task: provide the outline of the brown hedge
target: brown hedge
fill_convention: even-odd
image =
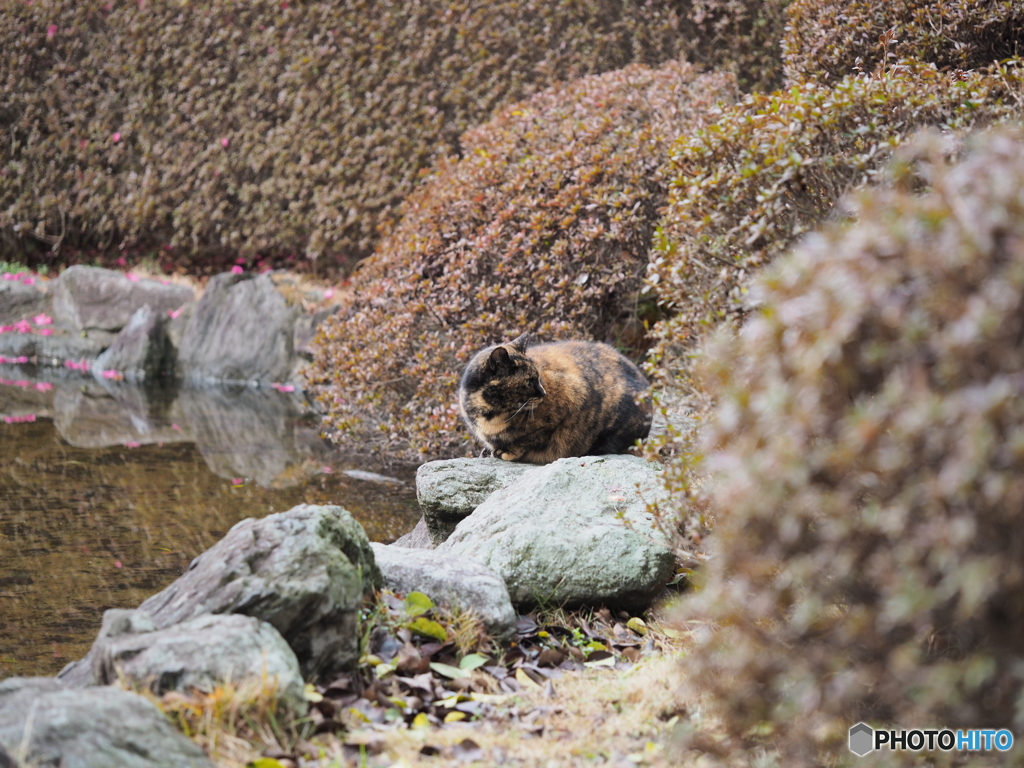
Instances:
[[[787,81],[797,83],[809,79],[839,79],[853,72],[859,58],[862,70],[870,73],[882,65],[886,49],[878,43],[882,34],[894,29],[897,42],[886,50],[894,55],[934,64],[943,70],[970,69],[989,66],[1006,58],[1024,56],[1024,5],[1017,0],[809,0],[794,0],[787,9],[788,19],[782,44]]]
[[[621,67],[631,62],[659,63],[679,54],[678,16],[671,0],[444,1],[222,0],[200,3],[175,0],[120,2],[39,0],[0,4],[0,244],[7,253],[31,252],[33,242],[77,248],[169,244],[179,251],[327,255],[350,262],[368,253],[398,204],[436,153],[455,150],[461,133],[500,106],[560,80]]]
[[[1019,734],[1024,708],[1024,401],[1024,130],[991,131],[974,140],[964,162],[947,166],[948,141],[934,133],[911,146],[930,191],[918,196],[907,151],[895,188],[858,195],[853,226],[832,226],[811,237],[757,281],[760,307],[738,334],[722,334],[705,359],[707,382],[719,401],[705,440],[718,515],[709,585],[684,608],[686,618],[717,622],[718,632],[704,634],[684,664],[685,679],[712,692],[733,747],[757,743],[779,750],[784,765],[843,764],[848,727],[861,720],[886,728],[1012,728]],[[882,764],[919,763],[923,755],[907,752],[877,755]],[[995,753],[998,764],[1020,764],[1020,741],[1012,753]],[[958,753],[929,752],[929,764],[948,765]]]
[[[407,202],[401,223],[352,277],[354,293],[346,312],[327,322],[320,336],[315,375],[329,428],[339,434],[371,426],[378,446],[433,455],[466,452],[469,438],[458,424],[454,406],[457,378],[464,363],[480,347],[533,330],[544,338],[595,338],[642,350],[644,329],[637,318],[653,308],[638,297],[653,231],[666,195],[665,180],[658,174],[669,140],[696,129],[717,101],[735,97],[732,77],[724,74],[699,74],[691,65],[671,63],[656,71],[639,65],[553,87],[501,112],[492,121],[463,136],[464,159],[447,158]]]
[[[741,317],[746,308],[745,287],[751,273],[788,250],[797,239],[829,216],[843,215],[837,207],[843,193],[875,178],[895,147],[916,130],[929,125],[956,131],[1022,114],[1019,100],[1024,99],[1024,65],[1012,62],[953,82],[933,68],[909,63],[896,74],[883,77],[848,77],[832,85],[810,82],[766,95],[753,94],[725,109],[713,124],[693,134],[681,136],[670,149],[667,173],[670,177],[669,203],[655,240],[647,283],[674,315],[656,327],[655,358],[663,361],[663,382],[682,369],[704,331],[727,317]]]

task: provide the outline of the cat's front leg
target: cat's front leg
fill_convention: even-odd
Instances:
[[[494,455],[503,460],[511,462],[516,461],[522,456],[525,451],[521,450],[515,452],[495,451]]]

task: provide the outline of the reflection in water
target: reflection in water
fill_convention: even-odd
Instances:
[[[0,365],[0,415],[13,420],[35,415],[34,422],[0,423],[0,676],[53,673],[88,650],[106,608],[134,606],[175,579],[194,557],[217,541],[239,520],[286,510],[299,503],[341,503],[362,523],[372,541],[390,541],[413,527],[418,519],[412,468],[382,468],[365,461],[346,462],[317,437],[316,425],[302,414],[300,400],[279,392],[242,388],[238,390],[144,391],[122,384],[51,373],[49,383],[27,377],[25,371]]]

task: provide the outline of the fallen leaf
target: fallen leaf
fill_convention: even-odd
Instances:
[[[431,662],[430,667],[435,673],[451,679],[460,679],[469,677],[469,672],[463,670],[453,666],[437,662]]]
[[[490,659],[481,654],[473,653],[462,658],[459,663],[459,668],[467,671],[471,671],[489,663]]]
[[[467,738],[455,745],[452,749],[452,756],[456,759],[462,762],[473,762],[485,759],[483,751],[475,741]]]
[[[408,627],[413,631],[424,636],[433,638],[440,641],[447,641],[447,633],[443,626],[436,622],[421,616],[408,624]]]
[[[632,617],[625,623],[628,628],[641,635],[646,635],[648,631],[646,623],[638,617]]]
[[[520,685],[527,689],[534,690],[541,690],[542,687],[529,676],[524,669],[520,668],[516,670],[515,677],[516,681],[520,683]]]
[[[443,719],[444,723],[457,722],[466,719],[467,717],[466,713],[458,711],[452,711],[447,714]]]
[[[435,607],[433,602],[426,594],[419,592],[410,592],[406,597],[403,605],[403,609],[408,616],[413,617],[421,615]]]

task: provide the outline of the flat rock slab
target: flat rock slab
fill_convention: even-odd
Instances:
[[[288,380],[296,363],[294,344],[296,322],[302,313],[299,308],[290,306],[268,275],[258,275],[223,273],[212,278],[181,333],[177,355],[178,371],[185,379],[196,382],[284,382]]]
[[[65,270],[52,284],[53,308],[54,318],[58,325],[78,330],[99,329],[109,331],[117,331],[126,326],[135,312],[147,304],[156,315],[163,316],[194,300],[195,295],[191,288],[143,278],[133,280],[121,272],[77,264]]]
[[[241,683],[264,680],[264,685],[277,691],[278,698],[294,713],[305,714],[304,683],[296,656],[275,628],[266,622],[247,616],[236,614],[203,615],[158,631],[144,612],[112,609],[105,612],[102,629],[94,644],[93,663],[94,680],[101,685],[113,684],[122,678],[147,686],[158,695],[173,690],[199,689],[208,692],[223,682]]]
[[[471,513],[493,493],[515,481],[525,472],[531,469],[531,465],[513,463],[492,458],[470,459],[461,458],[424,463],[418,468],[416,479],[417,498],[432,542],[436,547],[449,537],[459,522]]]
[[[571,606],[604,604],[634,610],[644,609],[669,581],[674,571],[674,556],[669,542],[647,510],[648,503],[662,501],[668,496],[659,478],[660,466],[631,455],[566,458],[541,467],[529,467],[516,481],[493,493],[434,551],[455,559],[472,558],[503,577],[513,603],[524,606],[548,605]]]
[[[45,768],[213,768],[213,764],[196,745],[174,728],[163,713],[153,704],[139,695],[111,687],[80,689],[66,689],[51,678],[12,678],[0,682],[0,746],[22,764]]]
[[[490,634],[500,639],[507,639],[514,634],[516,623],[516,615],[503,580],[487,568],[472,560],[454,557],[431,550],[411,549],[376,543],[371,543],[372,548],[386,587],[398,593],[406,594],[416,591],[426,594],[437,604],[461,611],[471,611],[479,617]]]
[[[271,623],[295,652],[305,677],[353,666],[359,655],[357,619],[364,591],[380,586],[380,574],[364,531],[346,510],[337,506],[300,505],[290,510],[258,520],[248,519],[235,524],[223,539],[193,560],[185,574],[161,592],[144,601],[138,609],[149,616],[155,629],[164,629],[202,615],[240,613]],[[64,668],[58,677],[71,685],[93,685],[93,650],[85,658]]]

